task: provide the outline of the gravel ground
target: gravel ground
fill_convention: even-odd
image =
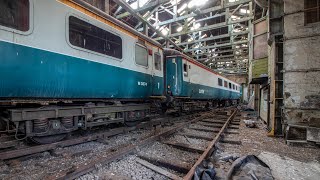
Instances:
[[[52,175],[59,171],[68,169],[79,164],[90,162],[98,157],[103,157],[107,156],[106,151],[111,148],[127,144],[128,143],[133,142],[140,138],[147,136],[150,136],[152,131],[144,130],[138,130],[140,131],[135,131],[124,134],[118,135],[99,142],[90,142],[68,147],[63,148],[59,148],[53,151],[53,153],[46,152],[39,154],[37,158],[31,158],[23,161],[15,160],[0,164],[0,179],[39,179],[43,179],[49,175]]]
[[[166,160],[170,159],[168,160],[184,163],[191,164],[191,165],[195,163],[200,154],[188,152],[174,148],[168,145],[157,142],[156,142],[150,146],[147,147],[140,150],[140,153],[146,155],[146,156],[161,159]]]
[[[112,179],[120,179],[147,180],[154,179],[159,180],[163,180],[167,179],[166,177],[159,174],[143,166],[136,162],[137,156],[135,155],[129,155],[131,156],[127,156],[119,161],[115,162],[113,162],[105,166],[101,167],[94,171],[78,178],[78,180],[89,180],[94,179],[96,180],[109,178]],[[112,178],[109,177],[114,177]]]

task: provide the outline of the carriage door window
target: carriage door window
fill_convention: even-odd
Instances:
[[[232,89],[232,85],[233,84],[229,83],[229,89]]]
[[[183,67],[184,76],[188,76],[188,67],[186,63],[185,64],[184,62]]]
[[[154,63],[155,69],[161,71],[161,55],[157,53],[155,53],[154,56]]]
[[[218,78],[218,84],[219,86],[223,86],[222,79]]]
[[[29,0],[0,0],[0,25],[15,29],[21,31],[28,31],[29,29],[29,9],[30,7]]]
[[[224,87],[228,88],[226,87],[228,87],[228,82],[226,81],[224,81]]]
[[[135,51],[135,58],[136,64],[143,66],[148,67],[148,52],[146,48],[140,45],[136,44]]]

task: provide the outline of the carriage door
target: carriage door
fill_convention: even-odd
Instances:
[[[162,95],[163,90],[162,85],[163,81],[161,77],[162,77],[163,73],[162,74],[162,69],[161,54],[157,52],[156,51],[153,55],[152,78],[152,94],[157,96]]]
[[[192,90],[193,90],[191,86],[190,85],[190,77],[189,66],[189,62],[187,60],[183,59],[182,60],[182,65],[183,79],[182,96],[189,96],[187,97],[191,96]]]

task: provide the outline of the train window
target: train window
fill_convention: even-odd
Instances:
[[[28,31],[29,29],[29,13],[30,5],[29,0],[0,0],[0,25],[15,29],[21,31]]]
[[[232,89],[232,85],[233,84],[229,83],[229,89]]]
[[[219,86],[223,86],[223,84],[222,79],[218,78],[218,84]]]
[[[118,36],[111,33],[95,26],[77,18],[73,16],[69,16],[69,40],[72,45],[92,51],[113,57],[120,59],[122,59],[122,39]]]
[[[161,71],[161,55],[159,53],[155,53],[154,56],[154,61],[155,69]]]
[[[228,82],[226,81],[224,81],[224,87],[228,88],[226,87],[228,87]]]
[[[235,85],[233,83],[233,88],[235,91]]]
[[[136,44],[135,49],[135,60],[137,64],[143,66],[148,67],[148,53],[147,48],[144,47],[140,45]]]
[[[236,90],[238,90],[238,86],[235,86]]]
[[[184,76],[188,76],[188,68],[187,64],[183,64],[184,74]]]

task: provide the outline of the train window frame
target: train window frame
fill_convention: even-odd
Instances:
[[[33,0],[27,0],[29,3],[29,25],[28,30],[24,31],[3,25],[0,24],[0,30],[2,30],[18,34],[26,36],[32,34],[34,29],[34,4]]]
[[[228,88],[228,82],[224,80],[224,87],[227,88]]]
[[[229,82],[229,89],[232,89],[232,84],[233,83]]]
[[[218,78],[218,86],[223,86],[223,80],[220,78]],[[221,82],[221,83],[220,84],[220,82]]]
[[[155,52],[154,55],[154,64],[155,70],[162,71],[162,61],[161,54],[159,52]],[[156,56],[160,57],[159,61],[160,63],[160,65],[158,69],[157,67],[156,60]]]
[[[233,90],[235,90],[235,84],[232,85]]]
[[[108,57],[106,58],[118,61],[123,61],[124,57],[123,48],[123,39],[121,35],[117,33],[106,27],[105,26],[106,24],[97,20],[89,20],[79,15],[73,13],[69,13],[66,17],[66,36],[67,44],[74,49],[92,54],[103,57]],[[121,40],[121,44],[122,50],[121,55],[122,57],[120,58],[122,59],[105,54],[87,49],[77,46],[73,45],[70,41],[69,30],[70,32],[70,17],[74,17],[85,22],[103,30],[109,33],[119,37]]]
[[[149,68],[149,55],[148,48],[147,47],[142,45],[138,43],[136,43],[134,47],[134,51],[135,53],[134,57],[134,61],[136,65],[147,69]],[[137,59],[136,55],[137,57],[136,48],[137,46],[142,48],[146,50],[147,58],[147,66],[142,65],[138,63],[137,63],[136,59]]]

